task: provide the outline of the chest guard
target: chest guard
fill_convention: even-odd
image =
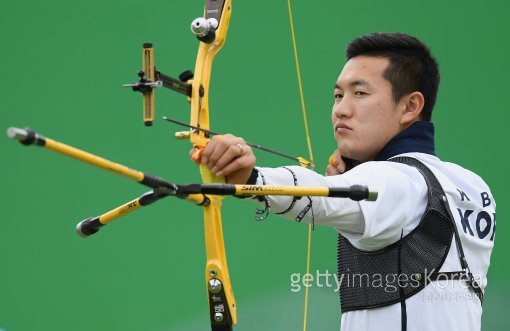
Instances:
[[[419,292],[431,281],[437,280],[456,279],[466,280],[475,291],[481,301],[483,293],[474,280],[465,259],[455,223],[449,208],[444,191],[432,172],[422,163],[414,158],[406,157],[400,157],[389,160],[416,167],[424,177],[428,188],[428,202],[423,216],[418,226],[411,232],[395,243],[375,251],[365,251],[357,249],[342,235],[338,234],[338,275],[340,284],[341,312],[382,307],[401,302]],[[449,251],[454,234],[463,271],[439,273]]]

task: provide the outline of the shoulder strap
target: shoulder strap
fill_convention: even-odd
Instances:
[[[453,225],[455,240],[456,245],[461,266],[463,270],[466,274],[468,278],[466,281],[470,287],[478,297],[483,304],[483,292],[478,282],[476,282],[467,262],[456,224],[455,225],[455,220],[450,210],[448,201],[443,189],[442,194],[442,198],[441,198],[443,206],[451,221]],[[396,157],[388,160],[388,161],[402,163],[417,168],[422,174],[426,174],[425,178],[432,178],[438,183],[439,187],[441,185],[431,170],[425,165],[420,161],[414,158],[408,157]]]

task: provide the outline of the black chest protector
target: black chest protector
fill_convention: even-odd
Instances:
[[[422,163],[414,158],[406,157],[397,157],[388,161],[403,163],[417,168],[424,177],[428,188],[428,202],[423,216],[418,226],[411,232],[393,244],[375,251],[363,251],[356,248],[344,237],[339,234],[338,239],[338,279],[340,283],[340,295],[342,312],[381,307],[400,302],[414,295],[423,289],[430,281],[452,279],[459,279],[467,282],[478,297],[482,300],[483,293],[479,286],[474,280],[467,264],[454,220],[449,208],[444,191],[433,173]],[[454,235],[463,271],[451,272],[439,272],[448,254]]]

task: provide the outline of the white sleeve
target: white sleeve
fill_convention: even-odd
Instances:
[[[303,221],[307,223],[311,222],[313,213],[314,223],[333,227],[346,232],[361,234],[363,231],[363,217],[359,203],[350,199],[336,198],[310,197],[312,201],[312,209],[305,214]],[[291,166],[283,168],[258,168],[259,174],[257,184],[275,185],[284,186],[295,186],[293,173],[295,174],[298,186],[345,187],[349,185],[342,176],[333,176],[327,177],[320,175],[313,171],[299,166]],[[291,205],[294,198],[289,196],[269,196],[271,207],[271,212],[276,213],[282,212],[288,209]],[[307,197],[303,197],[296,201],[292,209],[281,215],[286,218],[295,219],[306,208],[310,201]]]
[[[335,228],[350,240],[352,244],[361,249],[372,250],[386,246],[398,240],[401,236],[403,230],[406,234],[410,229],[403,229],[410,225],[414,228],[418,223],[425,209],[427,200],[427,188],[423,177],[415,168],[392,162],[366,162],[346,173],[341,175],[325,177],[305,168],[296,166],[281,168],[258,168],[259,172],[258,184],[262,184],[264,179],[266,185],[295,185],[293,176],[289,169],[295,174],[298,186],[313,186],[344,187],[354,185],[366,185],[378,191],[378,198],[376,202],[364,201],[357,202],[349,199],[321,197],[312,197],[312,210],[308,211],[303,220],[309,223],[313,215],[315,224],[325,225]],[[288,209],[294,198],[286,196],[270,196],[271,211],[277,213]],[[297,201],[292,209],[282,216],[293,219],[304,210],[310,201],[305,197]]]

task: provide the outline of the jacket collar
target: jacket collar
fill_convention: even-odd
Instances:
[[[373,161],[384,161],[399,154],[415,152],[435,155],[434,127],[431,122],[422,121],[418,121],[391,139],[379,153]]]

